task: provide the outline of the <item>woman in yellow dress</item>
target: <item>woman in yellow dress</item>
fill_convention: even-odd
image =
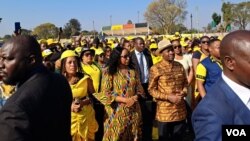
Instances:
[[[71,130],[72,140],[75,141],[94,141],[95,139],[95,133],[98,129],[98,125],[95,118],[95,112],[88,96],[93,93],[95,92],[92,81],[88,75],[84,75],[81,68],[79,59],[75,52],[70,50],[66,50],[68,51],[63,52],[61,56],[61,74],[63,74],[67,79],[71,87],[73,96],[73,100],[71,108],[72,112],[71,113]]]
[[[93,95],[104,104],[107,116],[105,120],[104,127],[104,132],[103,141],[131,141],[140,140],[141,136],[141,128],[142,120],[140,106],[138,100],[139,97],[144,97],[144,92],[140,82],[139,77],[135,71],[129,64],[130,60],[129,52],[126,48],[116,47],[113,51],[110,59],[107,65],[108,66],[103,72],[103,76],[101,88],[101,92]]]
[[[88,47],[83,47],[81,53],[80,52],[81,65],[84,72],[90,76],[93,81],[93,85],[96,92],[99,92],[100,88],[102,73],[101,69],[94,61],[95,52],[96,53],[103,50],[99,48],[95,50],[87,48]],[[92,102],[93,102],[94,109],[96,113],[96,116],[95,116],[99,126],[99,128],[95,136],[98,141],[102,139],[103,134],[103,130],[104,112],[104,107],[99,101],[94,98]]]

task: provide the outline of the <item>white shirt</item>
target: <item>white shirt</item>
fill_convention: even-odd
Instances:
[[[222,78],[229,86],[236,94],[241,100],[248,108],[250,111],[250,89],[249,89],[238,84],[233,81],[226,76],[225,77],[224,73],[222,73]]]
[[[192,62],[189,56],[184,54],[183,57],[184,58],[180,60],[174,59],[174,60],[182,64],[184,68],[186,75],[188,78],[189,71],[192,66]]]
[[[146,66],[148,66],[147,63],[146,59],[144,54],[142,53],[143,60],[144,70],[144,76],[145,76],[141,83],[148,83],[149,75],[148,67]],[[137,59],[138,63],[140,63],[140,58],[141,52],[138,52],[136,49],[135,52]]]

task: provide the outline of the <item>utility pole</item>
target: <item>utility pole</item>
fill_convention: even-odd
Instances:
[[[195,9],[196,13],[196,25],[197,23],[196,28],[198,31],[199,34],[199,27],[200,29],[199,24],[199,10],[197,5]]]
[[[138,24],[139,22],[139,17],[140,13],[141,12],[137,11],[138,17]]]
[[[112,15],[110,15],[110,26],[112,26]]]
[[[94,39],[95,37],[95,28],[94,19],[93,21],[93,27]]]
[[[193,23],[192,18],[193,18],[192,14],[190,15],[191,21],[191,31],[193,28],[193,24],[192,26]]]
[[[192,23],[193,25],[192,19],[193,15],[192,17],[192,13],[190,16],[191,20],[191,37],[193,37],[192,31],[193,27],[193,26]]]

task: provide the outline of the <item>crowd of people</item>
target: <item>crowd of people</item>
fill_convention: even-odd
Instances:
[[[24,140],[53,141],[57,140],[64,141],[102,141],[151,141],[156,138],[160,141],[170,140],[174,141],[191,140],[221,140],[221,124],[250,124],[250,103],[248,69],[249,64],[250,32],[239,30],[228,34],[221,40],[216,36],[196,38],[181,37],[179,33],[170,38],[154,38],[149,36],[129,38],[124,37],[111,40],[106,39],[78,37],[73,39],[71,43],[60,44],[60,39],[56,42],[51,42],[47,40],[37,40],[30,36],[19,35],[8,40],[0,49],[0,75],[1,79],[0,88],[0,129],[0,138],[4,141]],[[158,131],[157,137],[151,136],[154,128]],[[194,135],[187,140],[185,134]]]

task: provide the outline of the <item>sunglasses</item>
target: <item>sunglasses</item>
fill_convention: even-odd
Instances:
[[[201,41],[202,45],[203,44],[207,43],[208,45],[209,41]]]
[[[121,56],[122,58],[126,59],[130,58],[130,55],[125,55]]]
[[[99,57],[104,57],[104,54],[100,54]]]
[[[89,56],[93,56],[93,54],[91,53],[85,53],[84,56],[88,57]]]
[[[181,45],[177,45],[179,46],[173,46],[174,49],[179,48],[181,48]]]

